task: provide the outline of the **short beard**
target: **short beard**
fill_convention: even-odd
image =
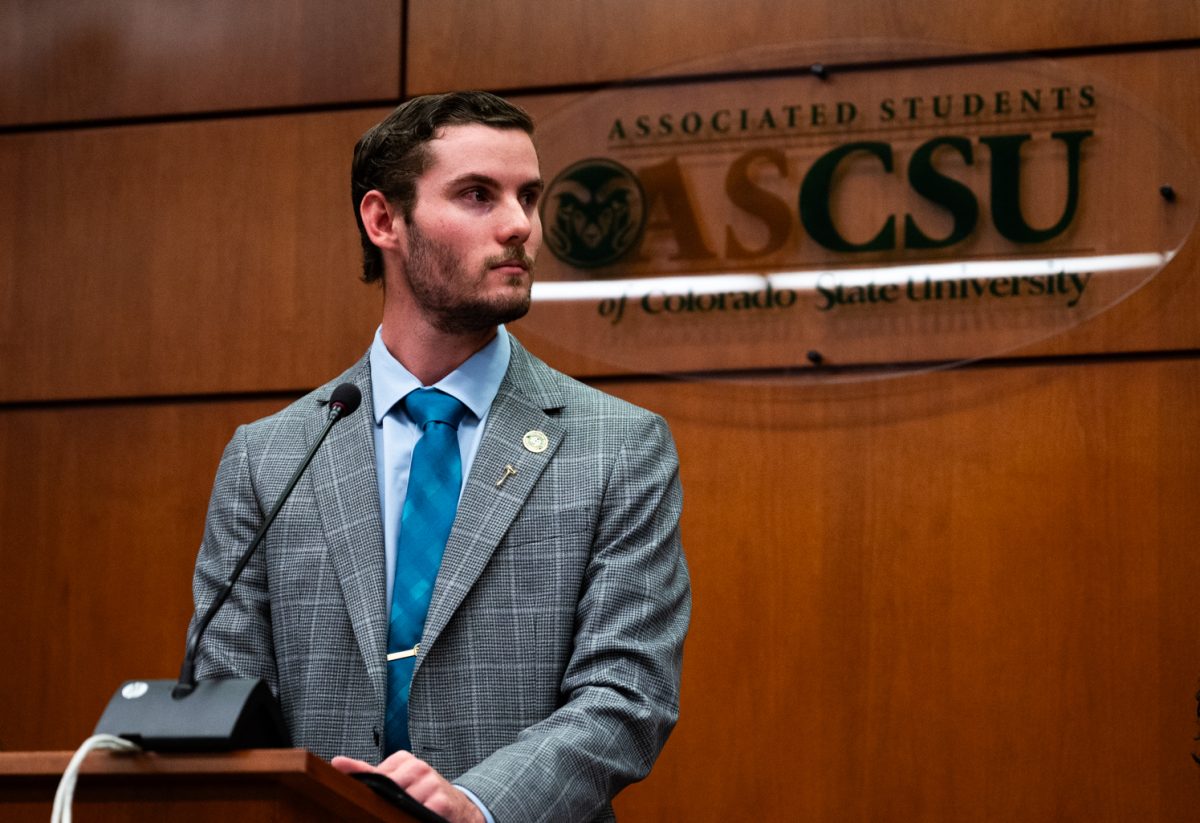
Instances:
[[[460,293],[485,281],[492,266],[508,260],[522,260],[532,274],[532,262],[521,245],[508,246],[502,254],[487,259],[473,279],[449,249],[428,239],[412,222],[408,224],[409,252],[403,268],[404,276],[416,301],[435,328],[446,334],[479,333],[523,317],[530,309],[530,288],[509,296],[501,296],[489,300],[472,293]],[[513,286],[520,285],[520,277],[513,277],[509,283]]]

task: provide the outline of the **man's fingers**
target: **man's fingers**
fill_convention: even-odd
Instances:
[[[335,756],[330,764],[344,773],[373,772],[383,774],[399,785],[416,801],[441,814],[451,821],[482,821],[482,815],[470,800],[441,776],[432,766],[407,751],[398,751],[386,758],[377,768],[363,761],[343,756]]]
[[[428,805],[429,801],[437,796],[440,791],[444,791],[451,788],[447,782],[432,768],[426,767],[426,770],[413,770],[404,776],[411,778],[407,784],[401,783],[410,796],[424,805]]]
[[[372,772],[376,771],[375,767],[363,761],[339,755],[334,757],[331,762],[332,766],[342,772],[348,774],[362,772]]]
[[[422,798],[417,796],[414,790],[419,785],[431,779],[438,781],[442,780],[439,774],[428,764],[409,753],[406,758],[402,758],[393,764],[383,763],[379,770],[388,776],[412,795],[420,802]]]
[[[377,770],[381,772],[387,773],[399,767],[404,763],[410,760],[416,760],[415,756],[406,750],[398,750],[389,756],[380,763]]]

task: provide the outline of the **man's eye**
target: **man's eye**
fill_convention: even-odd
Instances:
[[[535,191],[529,191],[523,193],[521,196],[521,202],[526,206],[531,207],[537,204],[539,197],[539,193]]]
[[[464,195],[469,201],[479,203],[485,202],[489,199],[486,191],[478,188],[466,190]]]

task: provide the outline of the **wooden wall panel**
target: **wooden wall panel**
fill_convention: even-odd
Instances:
[[[0,125],[69,121],[398,98],[400,78],[401,0],[358,0],[350,5],[311,0],[266,0],[249,4],[235,0],[207,0],[203,2],[140,0],[17,0],[0,6]]]
[[[349,167],[354,141],[387,110],[346,112],[0,136],[0,178],[9,181],[0,198],[0,401],[291,389],[319,384],[364,352],[379,318],[380,289],[360,283],[360,251],[349,194]]]
[[[1171,157],[1131,145],[1127,161],[1140,165],[1147,185],[1171,184],[1179,195],[1178,206],[1195,209],[1200,199],[1200,100],[1196,95],[1179,93],[1181,79],[1200,73],[1200,48],[1130,56],[1114,55],[1064,61],[1065,65],[1084,76],[1094,75],[1113,85],[1129,107],[1131,115],[1156,120],[1180,151]],[[1194,321],[1200,313],[1200,226],[1193,225],[1191,235],[1177,257],[1152,282],[1111,311],[1067,334],[1034,347],[1030,353],[1064,354],[1085,351],[1121,351],[1200,347],[1200,325]],[[1110,220],[1117,234],[1122,217],[1120,202],[1111,204]],[[1139,330],[1151,331],[1150,337],[1143,339]]]
[[[352,354],[363,351],[378,316],[378,291],[355,282],[359,251],[346,191],[350,151],[359,134],[387,112],[382,108],[356,112],[270,117],[0,136],[0,177],[13,182],[0,193],[0,400],[285,389],[314,385],[333,373]],[[1029,355],[1200,348],[1200,282],[1195,240],[1158,278],[1117,308],[1060,337],[1041,342],[1021,352]],[[1200,144],[1200,101],[1177,93],[1178,78],[1200,72],[1200,48],[1149,55],[1110,55],[1064,61],[1073,73],[1115,84],[1130,104],[1156,114],[1189,151]],[[1174,178],[1170,160],[1147,154],[1130,158],[1144,167],[1147,185],[1175,181],[1183,209],[1200,197],[1195,168],[1186,186]],[[565,105],[567,97],[517,97],[541,117]],[[1101,219],[1117,224],[1123,216],[1116,202]]]
[[[679,443],[685,493],[684,540],[693,579],[696,609],[686,652],[682,722],[650,779],[618,800],[622,819],[724,821],[1097,820],[1191,821],[1200,798],[1200,774],[1193,760],[1200,643],[1193,624],[1200,609],[1200,555],[1194,550],[1200,510],[1191,505],[1200,450],[1192,434],[1200,424],[1200,363],[1185,361],[958,371],[886,382],[875,387],[727,389],[711,384],[616,383],[604,387],[668,415]]]
[[[11,674],[0,679],[0,750],[74,749],[90,733],[111,694],[125,678],[177,676],[191,605],[190,582],[213,477],[223,449],[236,425],[272,412],[287,401],[269,400],[0,410],[0,565],[0,654]]]
[[[468,0],[411,0],[409,16],[408,93],[419,93],[460,88],[510,89],[631,78],[666,70],[672,74],[691,63],[750,46],[809,43],[807,60],[825,62],[881,55],[914,56],[1104,45],[1120,42],[1167,40],[1200,36],[1200,7],[1191,0],[1066,0],[1060,2],[995,4],[982,11],[977,5],[950,0],[925,0],[916,4],[899,0],[851,0],[816,3],[781,3],[776,0],[660,0],[651,4],[634,0],[573,0],[555,3],[552,10],[537,0],[506,0],[485,5]],[[862,48],[851,50],[816,45],[837,40],[861,42]]]

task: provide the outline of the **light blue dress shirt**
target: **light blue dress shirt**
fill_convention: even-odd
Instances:
[[[396,566],[400,516],[405,500],[413,451],[423,432],[399,403],[406,395],[422,386],[421,382],[390,354],[382,340],[380,327],[369,351],[374,417],[374,440],[384,536],[386,597],[390,608]],[[509,366],[511,348],[507,332],[501,325],[494,339],[432,387],[452,395],[469,409],[457,429],[464,487],[480,444],[490,409]],[[494,823],[491,814],[479,799],[464,787],[458,786],[481,811],[489,823]]]
[[[422,387],[421,382],[390,354],[382,340],[380,328],[376,333],[369,355],[373,396],[375,448],[383,527],[386,564],[386,603],[391,603],[401,511],[405,500],[413,451],[423,432],[398,403],[410,392]],[[479,446],[489,412],[508,367],[511,351],[507,331],[501,326],[495,338],[452,372],[432,386],[455,397],[469,409],[457,429],[464,487]]]

